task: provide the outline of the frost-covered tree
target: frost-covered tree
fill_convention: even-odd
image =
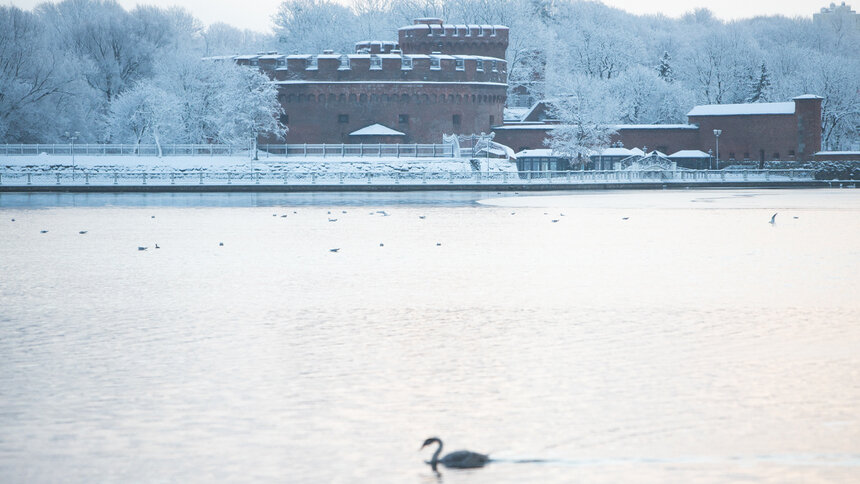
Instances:
[[[771,101],[771,84],[770,75],[767,69],[765,62],[762,62],[759,75],[752,78],[750,89],[751,92],[746,102],[754,103]]]
[[[277,90],[267,77],[256,70],[244,68],[240,68],[235,70],[230,80],[229,90],[224,93],[222,115],[219,123],[218,138],[221,142],[236,143],[247,140],[256,140],[260,135],[269,134],[280,136],[285,128],[278,121],[282,108],[277,99]]]
[[[656,68],[656,70],[660,79],[667,83],[672,83],[674,80],[674,74],[673,70],[671,66],[671,57],[668,51],[664,51],[664,52]]]
[[[150,140],[156,144],[158,157],[162,156],[162,144],[177,141],[180,136],[181,119],[178,107],[181,101],[174,95],[164,90],[153,81],[147,80],[139,83],[114,99],[110,106],[108,117],[110,133],[119,139],[132,139],[137,145],[146,140]]]
[[[70,90],[75,88],[75,81],[66,60],[61,53],[53,49],[48,41],[50,33],[35,14],[13,7],[0,6],[0,139],[16,142],[37,142],[41,140],[43,133],[58,133],[53,125],[66,117],[56,113],[56,108],[63,106]]]
[[[275,30],[279,44],[285,52],[319,53],[326,49],[331,49],[341,52],[351,52],[359,33],[357,18],[350,8],[330,0],[287,0],[281,4],[272,19],[276,26]]]
[[[580,75],[564,78],[552,88],[556,95],[551,102],[551,112],[561,123],[550,132],[550,137],[545,143],[557,154],[580,162],[584,168],[589,155],[595,151],[609,146],[611,136],[617,131],[615,126],[618,116],[618,108],[602,84],[593,82],[590,78]]]
[[[109,124],[112,139],[138,143],[147,138],[157,143],[168,140],[172,142],[245,144],[264,134],[281,138],[285,128],[277,122],[282,111],[277,99],[277,91],[269,78],[255,69],[238,66],[228,61],[205,61],[189,55],[166,60],[158,68],[154,77],[139,83],[126,95],[119,96],[111,105]],[[164,126],[170,126],[170,134],[166,133]]]

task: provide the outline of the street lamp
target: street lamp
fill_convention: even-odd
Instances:
[[[713,132],[715,136],[716,140],[716,150],[715,169],[719,170],[719,138],[722,132],[722,130],[718,129],[714,129]]]
[[[80,132],[76,131],[72,135],[67,131],[65,135],[70,141],[70,151],[72,159],[72,180],[74,180],[75,169],[74,146],[75,141],[79,138]]]

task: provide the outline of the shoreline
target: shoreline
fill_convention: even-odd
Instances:
[[[858,182],[853,180],[837,180],[827,181],[819,180],[769,181],[755,181],[697,182],[678,181],[652,182],[539,183],[431,184],[283,184],[181,185],[0,185],[0,193],[255,193],[358,192],[417,192],[440,191],[480,191],[515,192],[630,190],[696,189],[733,188],[760,189],[858,188]]]

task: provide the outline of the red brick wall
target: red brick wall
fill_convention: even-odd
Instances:
[[[638,148],[649,151],[658,150],[668,155],[683,149],[699,149],[699,144],[700,130],[687,128],[631,129],[621,128],[612,138],[612,143],[620,141],[625,148]]]
[[[812,99],[795,99],[795,113],[797,125],[797,159],[800,161],[808,161],[813,159],[815,153],[821,150],[821,110],[822,98],[814,98]]]
[[[650,151],[656,149],[668,154],[684,149],[699,149],[699,131],[695,129],[661,129],[619,129],[618,133],[612,137],[612,142],[621,141],[624,147],[629,148],[637,147],[641,149],[646,147]],[[536,149],[545,147],[544,140],[548,138],[549,127],[538,127],[531,129],[512,129],[512,127],[497,127],[495,141],[508,146],[517,151],[524,149]]]
[[[412,83],[362,83],[358,84],[324,83],[304,83],[279,86],[281,103],[289,117],[287,143],[342,143],[357,142],[349,133],[374,123],[378,123],[406,134],[401,141],[405,143],[439,143],[443,133],[473,134],[490,131],[490,126],[502,120],[505,95],[505,86],[483,85],[447,85]],[[348,115],[348,123],[339,122],[338,117],[342,114]],[[460,126],[454,126],[454,115],[460,115]],[[408,117],[408,123],[400,123],[400,114]]]

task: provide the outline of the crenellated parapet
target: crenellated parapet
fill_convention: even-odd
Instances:
[[[479,55],[504,59],[506,50],[508,46],[509,28],[501,25],[446,24],[440,19],[424,18],[426,19],[416,19],[413,25],[402,27],[398,30],[398,39],[402,52],[410,54],[430,54],[434,52],[439,52],[452,55]]]
[[[491,83],[500,84],[506,83],[507,66],[503,59],[481,56],[434,54],[403,54],[398,52],[386,54],[344,54],[296,55],[286,56],[284,65],[273,70],[273,78],[277,81],[374,81]]]

